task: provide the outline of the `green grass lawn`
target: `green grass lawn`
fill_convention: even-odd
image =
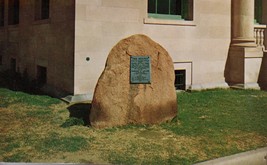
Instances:
[[[0,87],[0,162],[63,162],[96,163],[105,164],[109,163],[116,164],[190,164],[254,149],[267,146],[267,92],[252,90],[222,90],[218,89],[198,92],[185,93],[178,93],[178,103],[179,115],[172,122],[159,125],[149,126],[142,125],[136,126],[126,126],[99,130],[84,126],[82,126],[83,120],[69,117],[73,114],[80,115],[81,119],[84,115],[88,115],[89,105],[85,103],[83,104],[69,105],[57,99],[46,96],[32,95],[20,92],[15,92]]]

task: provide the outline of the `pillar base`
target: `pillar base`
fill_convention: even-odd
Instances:
[[[255,47],[253,48],[257,47],[256,42],[257,41],[253,38],[254,39],[244,38],[235,38],[233,39],[232,39],[231,43],[231,47],[244,47],[242,48],[247,47]]]
[[[262,62],[263,55],[263,51],[259,48],[241,47],[230,46],[229,52],[225,70],[225,79],[229,86],[233,86],[242,88],[246,89],[248,88],[259,89],[259,87],[258,83],[260,70]]]
[[[258,83],[248,83],[246,84],[234,84],[230,86],[230,88],[235,89],[251,89],[260,90],[261,89]]]

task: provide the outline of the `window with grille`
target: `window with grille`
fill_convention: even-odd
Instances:
[[[193,0],[148,0],[148,16],[150,17],[162,19],[176,19],[193,20]]]
[[[176,90],[186,90],[186,70],[175,70],[175,86]]]

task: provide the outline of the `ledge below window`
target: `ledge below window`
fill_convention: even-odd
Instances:
[[[196,26],[195,22],[193,21],[177,20],[162,19],[148,18],[144,18],[144,24],[148,24],[163,25],[168,25],[183,26]]]
[[[44,19],[34,20],[33,23],[34,25],[45,24],[50,24],[51,23],[51,19],[49,17],[48,19]]]
[[[19,24],[10,24],[6,27],[8,27],[8,29],[14,29],[15,30],[19,28]]]

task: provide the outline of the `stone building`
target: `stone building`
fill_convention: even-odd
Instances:
[[[173,59],[176,76],[176,89],[201,89],[221,87],[238,86],[246,88],[267,88],[267,56],[263,45],[267,45],[267,33],[265,24],[267,24],[267,0],[132,0],[0,0],[0,70],[12,69],[22,73],[26,71],[30,78],[46,84],[48,90],[65,92],[72,95],[88,96],[93,93],[96,83],[104,67],[107,56],[112,47],[120,40],[134,34],[145,34],[163,46],[169,53]]]

